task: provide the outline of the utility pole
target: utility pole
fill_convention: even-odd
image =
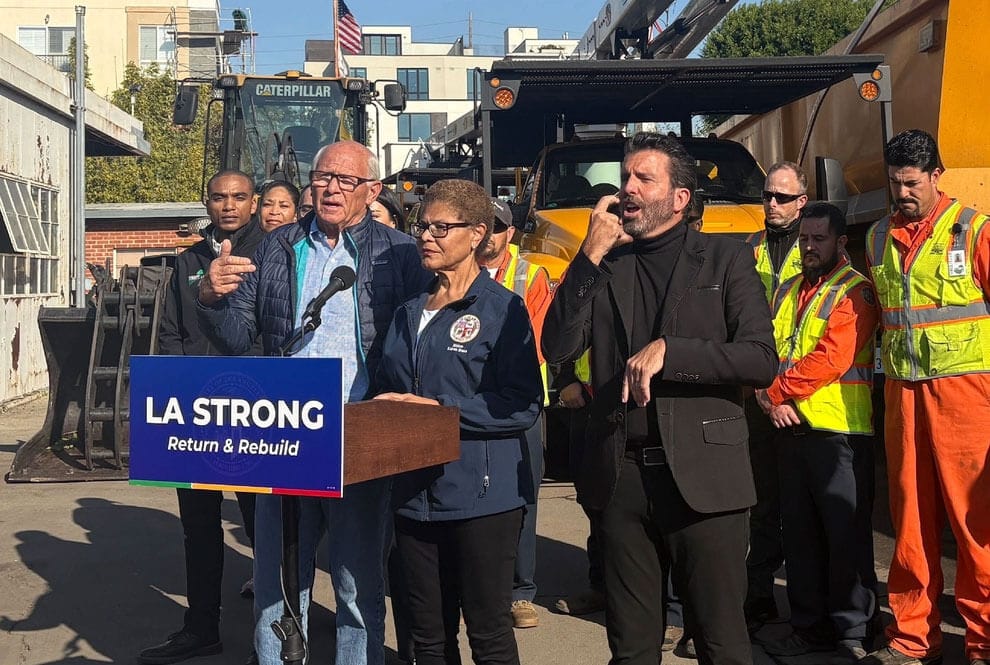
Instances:
[[[473,48],[473,13],[469,11],[468,22],[468,48]]]
[[[71,269],[70,282],[74,308],[86,308],[85,279],[86,264],[85,257],[85,97],[86,92],[85,79],[85,19],[86,7],[82,5],[75,5],[76,27],[75,37],[76,41],[75,78],[73,89],[74,102],[73,107],[75,123],[70,165],[71,173],[71,202],[70,263]]]

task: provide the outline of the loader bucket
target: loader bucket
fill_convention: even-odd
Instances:
[[[86,308],[42,308],[39,314],[39,325],[49,373],[49,398],[48,411],[43,428],[17,450],[7,482],[55,482],[127,479],[129,454],[129,362],[131,354],[156,354],[159,321],[163,312],[164,290],[170,271],[163,266],[123,267],[119,279],[107,279],[97,285]]]

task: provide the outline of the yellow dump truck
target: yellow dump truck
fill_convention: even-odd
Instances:
[[[624,140],[622,130],[610,138],[584,139],[580,133],[581,126],[644,123],[675,123],[688,151],[694,156],[699,184],[697,193],[706,203],[705,231],[746,236],[762,227],[763,213],[759,199],[764,179],[763,170],[745,147],[737,141],[691,137],[695,116],[710,113],[766,113],[857,75],[867,75],[883,62],[883,55],[734,59],[567,61],[496,61],[485,75],[481,94],[482,172],[490,192],[492,169],[531,166],[529,175],[515,202],[514,215],[526,232],[520,244],[530,261],[544,265],[557,281],[582,242],[591,210],[600,197],[618,190]]]

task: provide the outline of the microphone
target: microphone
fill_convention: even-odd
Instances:
[[[338,292],[350,289],[356,279],[355,271],[347,266],[340,266],[333,270],[326,286],[307,306],[302,318],[304,320],[311,319],[318,326],[320,322],[320,314],[327,301]]]

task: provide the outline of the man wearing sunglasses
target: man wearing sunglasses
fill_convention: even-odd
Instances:
[[[229,353],[239,353],[260,333],[266,355],[275,355],[300,327],[305,306],[322,291],[334,269],[346,265],[358,274],[352,291],[327,300],[322,312],[323,324],[292,349],[294,356],[342,358],[345,401],[359,401],[374,393],[373,386],[384,336],[397,306],[425,288],[432,275],[423,268],[411,237],[372,220],[369,207],[381,190],[377,158],[364,146],[350,140],[324,146],[317,154],[310,175],[314,213],[268,234],[252,259],[233,256],[227,242],[200,285],[198,312],[206,330],[213,331],[218,345]],[[299,529],[300,602],[304,627],[314,577],[316,549],[325,529],[328,533],[330,571],[336,598],[336,664],[341,665],[382,665],[384,661],[384,598],[382,557],[387,523],[391,523],[389,481],[380,479],[348,486],[343,499],[301,498]],[[261,665],[279,665],[281,645],[270,625],[282,616],[280,500],[276,495],[260,495],[257,502],[255,554],[255,648]]]
[[[745,611],[749,630],[754,634],[768,621],[779,617],[773,595],[774,574],[783,562],[777,459],[774,444],[775,431],[767,415],[751,396],[745,404],[750,434],[751,459],[758,499],[750,514],[750,551],[747,559],[748,589]],[[802,265],[798,242],[801,212],[807,202],[807,177],[796,163],[784,161],[771,166],[766,177],[762,198],[765,214],[765,230],[750,237],[749,242],[754,249],[758,272],[765,289],[768,302],[772,303],[780,284],[802,273]]]
[[[545,269],[520,257],[517,245],[512,244],[515,228],[512,223],[512,211],[506,203],[496,198],[491,201],[495,212],[493,233],[486,247],[478,250],[478,264],[488,271],[491,277],[524,299],[533,327],[544,384],[545,404],[547,383],[546,363],[539,348],[544,320],[551,300],[549,277]],[[536,593],[535,577],[536,559],[536,532],[537,498],[543,472],[542,418],[527,432],[526,439],[529,445],[529,459],[533,485],[533,502],[526,505],[516,558],[511,610],[514,628],[529,628],[538,626],[539,618],[533,603]]]

